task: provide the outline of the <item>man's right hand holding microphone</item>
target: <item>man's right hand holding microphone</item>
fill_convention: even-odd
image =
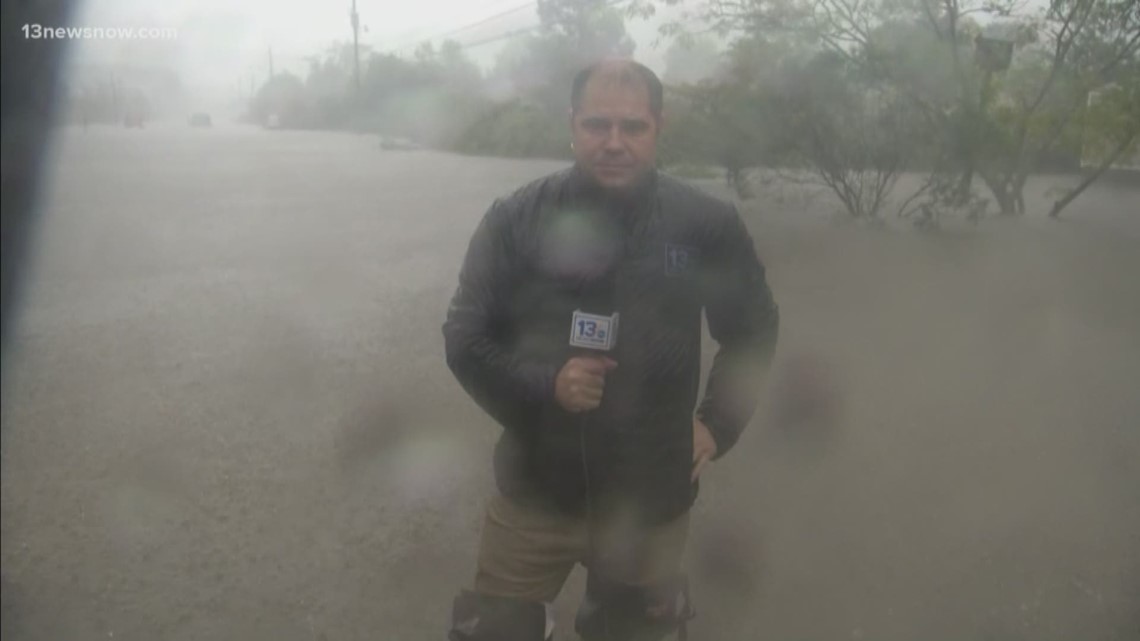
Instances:
[[[576,413],[593,410],[599,406],[603,396],[606,373],[617,367],[618,363],[611,358],[604,356],[580,356],[570,358],[558,373],[555,383],[555,397],[560,406],[569,412]]]

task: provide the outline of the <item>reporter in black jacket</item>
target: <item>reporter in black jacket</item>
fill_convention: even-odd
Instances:
[[[493,457],[499,493],[488,506],[474,590],[457,597],[451,639],[542,639],[543,604],[552,601],[576,561],[590,568],[589,588],[576,625],[586,639],[659,638],[691,616],[679,567],[698,479],[707,462],[726,454],[752,416],[776,339],[779,315],[751,240],[734,207],[655,171],[655,147],[662,123],[662,86],[651,70],[631,61],[605,61],[580,72],[571,91],[574,167],[538,180],[494,203],[473,235],[443,329],[448,364],[469,396],[505,428]],[[698,401],[702,310],[718,348],[703,398]]]

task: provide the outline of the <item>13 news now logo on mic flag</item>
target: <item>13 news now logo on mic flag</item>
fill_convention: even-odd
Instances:
[[[571,346],[604,351],[608,351],[616,347],[619,318],[618,312],[608,316],[587,313],[577,310],[573,313],[570,340]]]

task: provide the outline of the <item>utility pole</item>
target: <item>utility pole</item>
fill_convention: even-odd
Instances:
[[[274,69],[274,63],[272,50],[271,46],[268,50],[269,81],[272,81],[275,76]]]
[[[354,85],[356,96],[359,99],[360,87],[359,50],[359,18],[356,6],[356,0],[352,0],[352,6],[350,16],[350,20],[353,32],[353,53],[354,75]]]
[[[110,84],[112,108],[112,116],[115,120],[119,120],[121,116],[119,109],[119,98],[118,83],[114,71],[111,71],[110,76]]]

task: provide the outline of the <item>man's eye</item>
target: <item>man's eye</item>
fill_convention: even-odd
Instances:
[[[638,135],[643,133],[648,130],[649,126],[646,122],[639,120],[631,120],[629,121],[622,121],[621,128],[623,133],[629,135]]]
[[[604,120],[597,120],[592,119],[582,122],[585,129],[593,133],[604,133],[608,132],[611,126],[609,122]]]

